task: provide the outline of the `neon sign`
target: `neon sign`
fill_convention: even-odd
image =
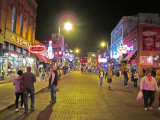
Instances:
[[[32,53],[40,53],[46,50],[45,46],[41,45],[36,45],[38,46],[29,46],[29,49],[28,50]]]
[[[54,54],[52,50],[52,41],[49,41],[48,51],[47,52],[47,56],[45,56],[49,59],[50,59],[54,58]]]

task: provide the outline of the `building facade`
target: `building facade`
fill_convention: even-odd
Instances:
[[[15,74],[17,70],[22,69],[25,73],[26,69],[26,66],[31,66],[33,71],[31,72],[36,72],[34,71],[35,66],[34,65],[36,61],[33,54],[28,51],[29,46],[34,44],[35,40],[36,21],[36,17],[37,13],[36,12],[37,8],[37,4],[35,0],[0,0],[0,32],[1,30],[0,37],[0,75],[2,79],[10,75]]]
[[[128,26],[127,31],[128,32],[124,32],[123,38],[124,43],[123,45],[127,46],[128,49],[126,54],[123,54],[123,59],[121,60],[125,63],[125,67],[131,69],[133,68],[138,70],[141,75],[142,75],[142,72],[143,68],[148,67],[152,67],[156,68],[159,67],[159,63],[158,60],[154,60],[154,58],[160,54],[159,51],[159,34],[160,30],[159,27],[160,23],[160,19],[159,14],[140,13],[139,13],[134,20],[138,21],[133,23],[138,23],[132,27]]]

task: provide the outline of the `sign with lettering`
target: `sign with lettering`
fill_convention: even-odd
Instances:
[[[36,46],[29,46],[29,51],[32,53],[40,53],[46,50],[45,47],[46,46],[40,45]]]
[[[140,64],[143,65],[153,65],[153,57],[151,56],[140,56]]]
[[[6,32],[6,37],[5,35],[6,39],[5,40],[15,45],[17,45],[23,48],[28,49],[31,44],[30,42],[29,42],[25,39],[24,39],[21,37],[15,34],[7,29]]]

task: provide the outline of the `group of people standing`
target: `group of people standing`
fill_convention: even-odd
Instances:
[[[35,110],[34,109],[34,104],[35,100],[34,93],[35,89],[34,87],[34,83],[36,83],[36,77],[31,71],[31,67],[27,67],[27,72],[25,73],[24,74],[22,70],[18,70],[17,75],[18,73],[18,76],[14,78],[13,83],[13,84],[15,87],[15,92],[16,98],[15,102],[16,110],[14,111],[18,112],[19,111],[18,106],[19,98],[21,95],[21,105],[20,109],[23,109],[23,102],[24,104],[25,111],[27,114],[28,110],[28,94],[30,94],[31,100],[31,111]]]
[[[25,73],[24,74],[22,70],[18,70],[17,72],[18,76],[14,78],[13,83],[13,84],[15,87],[15,97],[16,95],[15,103],[15,107],[16,107],[15,111],[17,112],[21,109],[25,109],[25,113],[29,112],[28,111],[28,96],[30,93],[31,103],[31,111],[34,111],[34,105],[35,101],[34,92],[35,92],[34,83],[36,83],[36,77],[31,71],[31,67],[27,67],[27,72]],[[58,84],[58,88],[59,90],[60,76],[60,70],[55,66],[54,66],[50,69],[49,76],[49,87],[51,94],[51,99],[50,103],[55,103],[56,101],[56,96],[57,86]],[[18,108],[19,99],[21,96],[21,106],[22,107]],[[24,103],[24,108],[23,106]]]

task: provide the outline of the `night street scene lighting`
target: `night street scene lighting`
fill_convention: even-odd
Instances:
[[[0,0],[0,99],[0,120],[159,120],[160,118],[160,0],[137,0],[131,1],[119,0],[115,1],[111,0],[49,0]]]

